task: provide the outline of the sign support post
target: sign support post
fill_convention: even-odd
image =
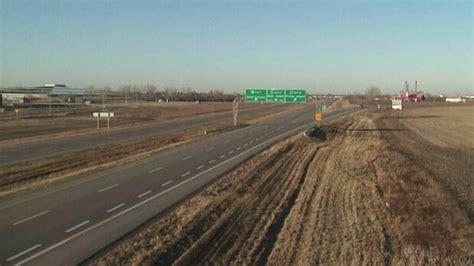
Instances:
[[[114,117],[114,113],[112,112],[94,112],[92,116],[97,118],[97,129],[100,129],[100,118],[102,117],[106,117],[107,119],[107,129],[110,129],[110,117]]]

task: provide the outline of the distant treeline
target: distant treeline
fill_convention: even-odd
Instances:
[[[211,90],[208,92],[198,92],[190,88],[182,88],[180,89],[169,87],[163,89],[159,89],[153,85],[128,85],[119,87],[116,91],[108,87],[102,87],[98,88],[90,85],[87,89],[88,92],[97,93],[117,94],[123,97],[127,97],[131,99],[139,98],[139,100],[150,101],[156,101],[160,100],[165,101],[167,100],[172,101],[232,101],[239,95],[235,94],[227,94],[220,90]]]

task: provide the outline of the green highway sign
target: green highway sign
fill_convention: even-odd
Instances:
[[[268,89],[267,92],[267,102],[280,102],[284,103],[285,101],[285,90],[283,89]]]
[[[305,90],[297,89],[276,89],[270,88],[272,89],[258,88],[248,88],[245,92],[245,102],[258,102],[281,103],[306,103],[306,94]]]
[[[285,102],[290,103],[306,103],[306,94],[305,90],[289,89],[287,89],[286,92],[285,98]]]
[[[246,89],[245,96],[245,102],[266,102],[267,100],[267,90],[265,89],[258,89],[248,88],[250,89]]]

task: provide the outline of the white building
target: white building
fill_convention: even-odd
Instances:
[[[456,98],[447,98],[445,99],[447,103],[448,102],[458,103],[461,102],[466,102],[466,99],[464,99],[460,97]]]

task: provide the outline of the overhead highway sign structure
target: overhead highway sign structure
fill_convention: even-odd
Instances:
[[[250,89],[246,89],[245,96],[245,102],[266,102],[267,100],[267,90],[265,89],[258,89],[248,88]]]
[[[279,102],[284,103],[285,101],[285,90],[283,89],[269,89],[267,92],[267,102]]]
[[[290,89],[292,90],[286,90],[285,101],[285,102],[290,103],[306,103],[306,94],[305,90],[296,90]]]
[[[273,88],[269,89],[261,88],[255,89],[257,88],[248,88],[245,92],[245,102],[257,102],[280,103],[306,103],[306,91],[301,89],[277,89]]]

